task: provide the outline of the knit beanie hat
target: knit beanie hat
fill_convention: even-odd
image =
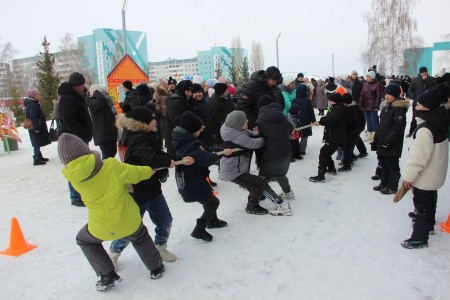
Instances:
[[[133,86],[132,82],[128,80],[126,82],[125,80],[122,84],[122,86],[128,89],[128,90],[132,90]]]
[[[299,77],[304,77],[304,74],[302,73],[298,73],[297,75],[297,79]]]
[[[176,86],[177,82],[174,78],[170,77],[169,78],[167,82],[168,85],[173,84],[175,84]]]
[[[283,84],[287,87],[287,86],[293,82],[294,82],[294,78],[291,76],[286,76],[288,77],[284,78]]]
[[[305,98],[307,95],[309,89],[307,85],[303,84],[299,84],[296,89],[296,96],[301,98]]]
[[[69,79],[68,81],[69,85],[74,86],[80,86],[85,84],[85,79],[83,75],[81,73],[77,72],[74,72],[70,74]]]
[[[300,111],[300,106],[298,104],[294,103],[295,104],[292,104],[289,110],[289,113],[293,115],[298,115],[298,114]]]
[[[143,123],[148,124],[154,119],[155,119],[155,115],[153,111],[146,107],[142,106],[138,106],[131,108],[132,107],[128,104],[124,104],[122,108],[122,109],[125,114],[126,118],[131,118],[135,120]]]
[[[200,119],[190,111],[185,111],[181,116],[179,120],[179,127],[183,128],[191,133],[194,133],[201,129],[203,125],[203,121]]]
[[[369,71],[368,73],[367,71],[366,77],[369,77],[373,79],[374,81],[376,77],[376,73],[373,71]]]
[[[281,79],[281,75],[280,71],[277,67],[273,66],[266,68],[266,71],[265,71],[269,78],[270,79],[278,81]]]
[[[215,83],[216,82],[212,79],[207,79],[205,83],[207,87],[212,88],[214,87]]]
[[[35,97],[39,94],[37,90],[33,89],[31,91],[30,89],[27,93],[27,97],[35,99]]]
[[[356,70],[352,70],[351,73],[351,75],[358,75],[358,72]]]
[[[94,84],[90,86],[89,91],[89,92],[91,96],[93,95],[95,91],[98,91],[102,93],[102,94],[106,94],[107,92],[107,91],[106,87],[103,86],[99,84]]]
[[[332,101],[336,103],[337,104],[342,103],[342,98],[341,94],[337,93],[335,93],[331,95],[329,99],[330,103]]]
[[[194,83],[193,86],[193,93],[201,91],[202,92],[204,91],[202,86],[200,84],[196,83]]]
[[[346,94],[342,95],[342,102],[346,104],[351,104],[353,102],[353,98],[352,97],[349,93],[344,93]]]
[[[217,80],[217,82],[226,84],[227,85],[229,84],[229,80],[225,77],[224,76],[220,76]]]
[[[430,109],[434,109],[439,107],[445,100],[445,96],[441,91],[441,90],[437,88],[433,88],[428,90],[427,90],[423,93],[417,98],[417,102],[421,104],[423,106]]]
[[[228,87],[229,94],[233,95],[234,96],[236,92],[236,87],[235,89],[234,85],[230,84]]]
[[[166,79],[161,77],[161,78],[158,79],[158,82],[160,85],[167,84],[167,80]]]
[[[401,91],[401,89],[399,85],[395,84],[390,84],[385,88],[384,93],[387,94],[392,95],[395,99],[399,98]]]
[[[262,95],[258,100],[257,104],[257,108],[259,109],[264,106],[270,104],[274,102],[274,99],[271,97],[267,95]]]
[[[422,73],[428,72],[428,71],[427,67],[423,66],[421,68],[420,66],[419,73],[419,74]]]
[[[238,129],[236,130],[241,130],[246,120],[247,120],[246,115],[243,111],[234,110],[228,114],[225,120],[225,125],[231,128]]]
[[[58,140],[58,154],[61,161],[65,166],[70,162],[82,156],[92,153],[89,147],[83,140],[76,136],[72,134],[66,133],[62,133]]]
[[[214,85],[215,94],[216,92],[219,95],[223,95],[228,88],[227,84],[221,83],[219,82]]]
[[[202,76],[198,75],[195,75],[193,78],[193,83],[201,84],[205,82],[205,80]]]

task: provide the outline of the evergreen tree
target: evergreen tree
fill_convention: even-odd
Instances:
[[[222,72],[221,65],[219,58],[216,63],[215,70],[216,79],[218,79],[221,75],[222,77],[223,70]]]
[[[238,85],[241,86],[250,80],[249,71],[249,63],[246,55],[244,55],[244,58],[243,58],[240,70],[240,82],[238,82]]]
[[[57,90],[59,86],[60,82],[60,77],[56,72],[54,68],[55,60],[54,56],[50,54],[49,49],[50,43],[48,43],[45,36],[42,45],[44,48],[44,52],[39,54],[43,55],[43,60],[38,62],[37,61],[38,70],[37,75],[38,81],[37,88],[42,98],[41,106],[46,116],[50,115],[53,109],[53,104],[52,100],[57,98]]]
[[[16,86],[12,85],[10,88],[11,97],[12,99],[9,105],[9,107],[12,111],[16,119],[15,126],[18,127],[22,125],[25,119],[25,112],[24,107],[21,100],[21,94],[19,90],[18,90]]]
[[[232,56],[231,61],[231,62],[228,66],[228,73],[230,77],[231,81],[232,84],[236,85],[239,79],[239,70],[236,65],[236,60],[235,56]]]

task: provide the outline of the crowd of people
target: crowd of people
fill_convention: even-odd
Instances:
[[[415,210],[410,215],[413,221],[413,232],[410,238],[401,243],[406,249],[428,247],[428,236],[434,232],[437,191],[445,182],[448,162],[449,115],[447,110],[450,93],[450,73],[442,72],[437,78],[429,77],[427,67],[421,67],[417,77],[401,76],[382,77],[373,65],[362,78],[356,71],[334,78],[310,79],[299,73],[297,78],[283,77],[279,69],[272,66],[252,74],[249,81],[241,87],[234,86],[224,77],[206,80],[201,75],[178,82],[173,78],[160,78],[153,88],[142,82],[134,88],[132,82],[127,80],[122,83],[125,98],[121,105],[124,115],[118,115],[105,87],[94,83],[87,89],[84,75],[75,71],[58,89],[59,98],[55,106],[59,129],[58,154],[64,166],[63,174],[68,181],[71,204],[89,209],[89,221],[77,234],[77,241],[98,276],[97,290],[107,290],[120,281],[118,258],[130,240],[154,279],[160,278],[165,270],[163,262],[175,261],[177,256],[166,249],[172,223],[172,216],[160,185],[167,181],[168,168],[175,168],[175,179],[179,193],[185,202],[199,202],[204,208],[203,214],[197,219],[191,237],[209,242],[214,238],[206,229],[227,227],[227,222],[218,218],[219,200],[213,191],[217,183],[211,180],[209,167],[217,163],[220,178],[240,186],[249,192],[245,210],[248,214],[290,216],[293,212],[287,200],[296,198],[288,180],[290,164],[307,154],[308,139],[313,133],[311,126],[324,126],[323,145],[318,156],[318,174],[309,178],[310,182],[326,182],[325,175],[351,171],[355,161],[369,156],[366,146],[377,153],[378,166],[372,179],[381,181],[373,189],[384,194],[396,194],[400,188],[413,189]],[[27,116],[32,120],[33,128],[29,130],[34,151],[33,165],[45,164],[49,160],[43,157],[39,148],[48,144],[45,117],[39,105],[40,97],[38,91],[33,90],[28,93],[25,103]],[[406,137],[413,139],[407,160],[402,173],[399,164],[407,124],[406,113],[411,105],[414,117]],[[146,210],[155,226],[154,242],[141,220]],[[124,152],[122,163],[115,159],[119,142]],[[260,206],[260,201],[267,198],[274,204],[270,210]],[[112,240],[109,256],[100,243],[105,240]],[[102,152],[91,151],[88,145],[92,139]],[[279,195],[270,187],[278,182],[283,192]],[[259,173],[252,173],[250,167],[253,156]],[[336,151],[340,168],[336,168],[333,156]],[[356,146],[359,155],[353,154]]]

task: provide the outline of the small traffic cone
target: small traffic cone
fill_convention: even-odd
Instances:
[[[450,213],[447,220],[445,223],[443,222],[440,223],[441,227],[441,231],[445,232],[450,233]]]
[[[0,254],[15,256],[19,256],[37,247],[38,246],[32,245],[27,243],[23,235],[22,231],[18,222],[17,218],[13,217],[15,218],[12,218],[11,226],[10,241],[10,245],[7,249],[0,251]]]

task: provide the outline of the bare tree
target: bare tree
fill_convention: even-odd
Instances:
[[[231,74],[234,74],[235,78],[233,79],[233,83],[236,84],[236,83],[241,81],[240,78],[240,71],[243,59],[244,53],[243,49],[242,48],[241,40],[239,35],[232,37],[231,47],[232,55],[232,62],[231,66],[232,70],[231,69],[229,73],[232,78]]]
[[[10,90],[11,82],[12,78],[10,70],[12,59],[16,55],[18,51],[13,48],[12,43],[7,43],[3,45],[0,40],[0,97],[6,97],[10,96]]]
[[[12,43],[9,42],[3,45],[0,39],[0,63],[4,63],[11,64],[11,62],[13,58],[18,52],[17,50],[13,48]]]
[[[251,49],[250,66],[251,71],[254,72],[259,70],[264,69],[264,55],[262,45],[260,41],[256,42],[252,41]]]
[[[64,37],[60,39],[60,42],[58,46],[59,53],[55,57],[56,63],[58,67],[58,72],[62,79],[67,79],[72,72],[81,70],[81,58],[83,55],[83,50],[78,47],[78,44],[74,37],[73,33],[66,33]]]
[[[405,57],[404,53],[405,49],[419,49],[423,43],[421,38],[416,35],[417,29],[417,21],[412,17],[414,8],[420,0],[372,0],[371,10],[366,13],[364,17],[368,25],[368,37],[367,50],[363,51],[362,56],[362,60],[366,67],[376,64],[380,73],[388,73],[390,74],[399,73],[401,68],[405,65]],[[413,57],[409,57],[406,59],[418,59]],[[413,50],[411,53],[416,54]]]

